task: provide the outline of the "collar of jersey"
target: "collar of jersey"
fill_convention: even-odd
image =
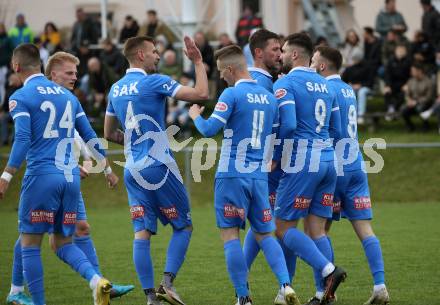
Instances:
[[[127,75],[129,73],[141,73],[145,75],[147,75],[147,74],[143,69],[137,68],[130,68],[126,70]]]
[[[35,73],[37,74],[33,74],[26,79],[23,84],[23,86],[27,86],[25,85],[32,79],[37,77],[44,76],[42,73]]]
[[[251,71],[256,72],[258,72],[267,76],[271,78],[272,78],[272,75],[270,74],[265,70],[261,68],[255,67],[250,67],[249,66],[248,71],[253,72]]]
[[[294,68],[289,71],[289,73],[295,71],[313,72],[316,72],[316,69],[308,67],[296,67]]]
[[[334,75],[327,76],[326,79],[328,80],[337,79],[341,79],[341,76],[338,74],[332,74]]]
[[[257,81],[252,79],[241,79],[237,81],[235,81],[237,82],[233,85],[236,86],[241,83],[245,82],[252,83],[257,83]]]

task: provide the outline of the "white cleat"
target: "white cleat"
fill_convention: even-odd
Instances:
[[[274,305],[287,305],[286,300],[285,301],[284,295],[282,291],[282,288],[280,288],[274,301]]]
[[[275,305],[301,305],[301,304],[295,292],[291,286],[286,286],[280,288],[274,302]]]
[[[368,299],[368,301],[363,304],[366,305],[388,305],[390,302],[390,298],[387,290],[386,287],[383,288],[377,291],[374,291],[372,296]]]
[[[112,287],[111,283],[106,279],[104,278],[100,278],[96,286],[93,290],[93,293],[94,305],[109,305],[110,303],[110,294]]]

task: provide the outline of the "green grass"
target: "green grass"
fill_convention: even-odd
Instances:
[[[440,205],[433,203],[403,203],[401,204],[376,204],[375,209],[374,229],[381,240],[385,262],[387,283],[392,297],[392,304],[405,305],[440,304],[438,296],[438,280],[440,276],[438,253],[438,242],[439,228],[437,222],[440,211]],[[222,244],[215,226],[213,207],[194,207],[193,212],[194,224],[195,228],[187,257],[176,282],[179,292],[187,304],[202,305],[222,305],[234,303],[234,293],[228,278],[224,261]],[[103,273],[112,280],[118,283],[132,283],[137,286],[136,290],[127,296],[111,303],[118,304],[144,304],[144,297],[139,285],[131,259],[132,233],[128,210],[125,202],[117,202],[118,206],[104,208],[105,202],[100,202],[103,206],[99,209],[89,209],[88,213],[93,232],[93,238],[98,252]],[[369,296],[372,285],[367,263],[360,244],[347,221],[342,221],[334,225],[332,235],[336,258],[336,262],[346,269],[349,276],[338,292],[339,304],[344,305],[362,304]],[[48,248],[46,241],[42,252],[45,274],[45,285],[48,304],[67,305],[91,304],[90,292],[86,282],[55,257]],[[0,226],[2,233],[0,255],[0,273],[2,277],[0,284],[0,295],[3,300],[9,289],[9,284],[13,245],[16,238],[16,212],[4,206],[1,210],[2,219]],[[276,292],[276,281],[260,254],[251,271],[250,282],[255,305],[271,305]],[[152,238],[152,255],[155,266],[156,284],[160,279],[171,229],[160,227],[158,236]],[[294,287],[303,301],[313,294],[313,281],[311,269],[303,263],[299,263]],[[107,192],[101,196],[107,198]]]

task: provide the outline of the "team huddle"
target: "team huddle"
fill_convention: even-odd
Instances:
[[[227,270],[237,298],[237,305],[252,305],[248,280],[252,265],[260,249],[279,283],[273,304],[301,305],[292,285],[298,256],[314,269],[316,293],[306,304],[335,304],[337,287],[348,277],[343,268],[334,265],[334,253],[328,233],[333,221],[345,217],[350,221],[363,246],[374,282],[372,297],[363,304],[389,304],[389,296],[385,284],[384,266],[380,244],[371,227],[372,212],[367,177],[357,139],[356,99],[352,88],[337,75],[342,65],[342,55],[335,49],[326,46],[315,49],[307,34],[300,33],[289,35],[281,47],[278,35],[267,30],[259,30],[250,37],[250,49],[254,59],[254,67],[248,68],[241,48],[234,45],[217,50],[215,57],[220,75],[229,85],[220,96],[213,112],[208,119],[202,118],[203,107],[194,103],[188,112],[198,130],[204,137],[211,137],[223,130],[222,146],[214,186],[214,200],[216,220],[223,241]],[[15,139],[8,163],[0,179],[0,198],[4,197],[9,183],[26,157],[27,164],[19,202],[19,237],[15,246],[11,290],[7,300],[9,304],[46,305],[40,249],[44,233],[49,233],[51,245],[57,256],[88,281],[96,305],[108,305],[111,298],[124,295],[135,288],[131,285],[119,285],[111,282],[102,275],[92,240],[80,188],[80,179],[88,176],[91,167],[78,165],[75,151],[79,148],[85,160],[97,160],[111,189],[118,183],[118,177],[113,173],[99,139],[91,127],[78,99],[70,92],[76,81],[77,58],[64,52],[55,53],[49,60],[44,75],[40,73],[39,51],[33,44],[22,44],[14,50],[12,61],[14,70],[25,84],[10,97],[9,106],[15,125]],[[157,74],[157,66],[160,58],[153,39],[144,36],[127,39],[123,52],[130,65],[125,76],[113,85],[109,93],[104,125],[104,139],[124,146],[125,158],[124,176],[134,233],[133,250],[133,263],[148,304],[185,305],[175,288],[173,283],[184,261],[191,237],[192,223],[189,199],[168,142],[165,123],[165,107],[167,98],[201,103],[208,98],[208,80],[200,52],[192,40],[185,36],[185,55],[195,64],[195,87],[184,86],[165,75]],[[163,276],[159,286],[155,287],[150,245],[151,236],[156,234],[158,218],[163,225],[171,224],[173,231],[169,244]],[[250,227],[241,246],[239,233],[245,226],[247,218]],[[304,232],[296,228],[302,218],[304,223]],[[23,292],[26,282],[31,298]],[[348,143],[338,150],[335,143]]]

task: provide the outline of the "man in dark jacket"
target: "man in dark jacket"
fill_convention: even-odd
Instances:
[[[112,43],[111,39],[107,38],[102,43],[102,50],[100,56],[101,61],[111,68],[112,68],[115,73],[120,77],[124,75],[126,70],[128,67],[128,63],[125,58],[115,45]]]
[[[263,28],[263,23],[261,18],[254,15],[254,13],[249,6],[245,6],[243,13],[237,24],[235,35],[236,36],[237,44],[241,46],[241,47],[245,46],[248,42],[252,30],[256,28]]]
[[[396,0],[385,0],[385,9],[381,11],[378,15],[376,19],[376,31],[380,34],[382,39],[384,39],[389,31],[393,30],[397,31],[400,35],[407,31],[407,26],[403,16],[400,12],[397,11],[396,6]]]
[[[424,12],[422,19],[422,28],[423,32],[427,35],[429,40],[435,47],[439,47],[440,41],[440,14],[431,3],[431,0],[421,0],[421,4]]]
[[[369,27],[364,27],[364,61],[369,68],[369,76],[372,81],[376,78],[378,70],[381,64],[381,42],[378,37],[375,36],[373,28]]]
[[[94,44],[98,43],[99,31],[98,27],[92,19],[88,17],[82,8],[78,8],[76,12],[76,16],[77,20],[73,26],[71,40],[71,47],[73,52],[77,55],[79,49],[81,45],[88,44]]]

